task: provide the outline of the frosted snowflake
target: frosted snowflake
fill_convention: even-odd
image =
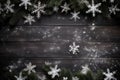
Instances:
[[[23,77],[22,75],[22,71],[21,73],[20,71],[19,76],[13,76],[18,80],[24,80],[28,77]]]
[[[79,80],[79,78],[77,77],[72,77],[72,80]]]
[[[117,80],[114,76],[114,74],[117,72],[113,71],[115,72],[110,72],[109,68],[108,70],[107,68],[107,73],[105,72],[102,73],[107,77],[103,79],[106,80]]]
[[[68,77],[63,77],[63,80],[68,80]]]
[[[81,18],[78,16],[80,13],[81,12],[75,12],[75,11],[71,13],[72,15],[73,16],[69,19],[74,19],[75,22],[78,21],[76,20]]]
[[[66,12],[67,13],[69,9],[70,11],[69,5],[66,3],[65,2],[63,6],[61,6],[62,10],[62,12]]]
[[[32,72],[35,73],[36,72],[34,68],[36,67],[36,65],[32,65],[31,61],[29,64],[26,64],[26,69],[25,67],[24,71],[28,71],[29,76]]]
[[[53,67],[50,67],[50,70],[52,70],[47,73],[50,75],[52,75],[52,78],[55,78],[55,76],[59,76],[59,74],[58,74],[61,70],[62,69],[57,69],[58,65],[55,65],[54,69]]]
[[[90,6],[90,4],[86,6],[90,9],[89,10],[85,12],[88,13],[92,12],[92,16],[95,17],[95,12],[101,13],[101,10],[97,9],[100,5],[101,7],[101,3],[96,4],[95,6],[94,1],[95,0],[92,0],[92,4]]]
[[[71,54],[77,54],[78,51],[79,53],[79,48],[78,50],[79,46],[80,45],[76,45],[74,41],[73,44],[69,46],[70,48],[70,50],[69,51],[73,53]]]
[[[89,68],[88,65],[84,65],[86,66],[82,66],[82,70],[81,71],[82,74],[88,74],[86,73],[91,70]]]
[[[21,4],[18,5],[20,6],[24,5],[26,10],[27,10],[27,6],[30,5],[32,5],[30,1],[31,0],[21,0]]]
[[[24,21],[24,23],[29,23],[30,26],[32,23],[33,22],[35,22],[34,17],[29,14],[28,15],[28,16],[23,17],[27,20]]]
[[[110,7],[109,8],[110,14],[114,13],[112,14],[116,15],[116,10],[117,12],[120,11],[119,7],[118,9],[116,4],[115,6],[113,5]]]
[[[34,9],[36,9],[31,13],[36,13],[37,14],[37,18],[40,18],[41,14],[41,13],[45,13],[44,8],[47,6],[44,4],[42,5],[40,1],[39,1],[37,5],[34,5]]]
[[[5,9],[6,13],[10,13],[8,12],[14,13],[14,9],[12,8],[16,5],[10,3],[12,2],[9,0],[7,0],[7,1],[5,5]]]
[[[1,2],[0,5],[0,15],[3,10],[1,6]]]

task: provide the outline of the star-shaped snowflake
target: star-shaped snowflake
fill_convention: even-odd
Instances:
[[[81,12],[75,12],[75,11],[71,13],[72,15],[73,16],[69,19],[74,19],[75,22],[78,21],[76,20],[81,18],[78,16],[80,13]]]
[[[26,64],[26,69],[25,67],[24,71],[28,71],[29,76],[32,72],[35,73],[36,72],[34,68],[36,67],[36,65],[32,65],[31,61],[29,64]]]
[[[120,11],[119,7],[118,9],[116,4],[115,6],[113,5],[110,7],[109,8],[110,14],[114,13],[112,14],[116,15],[116,11]]]
[[[59,74],[58,74],[61,70],[62,69],[57,69],[58,65],[55,65],[54,69],[53,67],[50,67],[50,70],[52,70],[47,73],[50,75],[52,75],[52,78],[55,78],[55,76],[59,76]]]
[[[26,10],[27,10],[27,6],[30,5],[32,5],[30,1],[31,0],[21,0],[21,4],[18,5],[20,6],[24,5]]]
[[[10,13],[9,12],[13,13],[14,11],[13,7],[16,5],[10,3],[12,2],[9,0],[7,0],[6,5],[5,3],[5,7],[6,13]]]
[[[1,6],[1,2],[0,5],[0,15],[3,10]]]
[[[107,68],[107,73],[105,72],[102,73],[107,77],[103,79],[106,80],[117,80],[114,76],[114,74],[117,72],[113,71],[115,72],[110,72],[109,68],[108,70]]]
[[[23,17],[27,20],[24,21],[24,23],[29,23],[30,26],[32,23],[33,22],[35,22],[34,17],[29,14],[30,15]]]
[[[23,77],[22,75],[22,71],[21,73],[20,71],[19,76],[13,76],[18,80],[24,80],[28,77]]]
[[[70,11],[69,5],[65,2],[63,6],[61,6],[62,10],[62,12],[66,12],[67,13],[69,9]]]
[[[37,5],[34,5],[34,9],[36,9],[31,13],[36,13],[37,14],[37,18],[40,18],[41,14],[41,13],[45,13],[44,8],[47,6],[44,4],[42,5],[40,1],[39,1]]]
[[[75,42],[73,42],[73,44],[69,46],[70,48],[70,50],[69,51],[73,53],[71,54],[77,54],[78,51],[79,53],[79,48],[78,50],[79,46],[78,44],[77,46]]]
[[[92,5],[88,4],[90,5],[86,6],[90,9],[89,10],[85,12],[88,13],[92,12],[92,16],[95,17],[95,12],[101,13],[101,10],[97,9],[100,5],[101,7],[101,3],[96,4],[95,6],[94,1],[95,0],[92,0]]]
[[[77,77],[72,77],[72,80],[79,80],[79,78]]]
[[[86,66],[82,66],[82,70],[81,71],[82,74],[88,74],[86,73],[91,70],[89,68],[88,65],[84,65]]]

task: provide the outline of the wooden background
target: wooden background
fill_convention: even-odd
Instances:
[[[0,32],[0,65],[2,66],[6,66],[14,61],[19,60],[30,61],[38,66],[37,69],[39,70],[42,65],[46,62],[50,62],[53,64],[59,64],[60,67],[64,67],[72,70],[73,71],[80,70],[82,65],[88,64],[91,69],[95,70],[102,69],[106,70],[106,68],[109,68],[113,70],[118,70],[116,71],[120,72],[120,49],[119,51],[120,45],[120,31],[119,20],[107,19],[100,16],[96,17],[95,20],[87,18],[88,17],[82,16],[81,15],[81,19],[76,22],[72,20],[70,20],[70,15],[63,15],[55,14],[51,16],[44,16],[39,20],[37,20],[32,26],[26,25],[28,24],[23,24],[23,20],[21,20],[17,26],[15,28],[11,29],[2,29]],[[76,55],[71,54],[69,51],[69,47],[73,42],[76,42],[76,44],[80,45],[80,49],[79,47],[80,52]],[[93,21],[95,24],[95,26],[92,26]]]

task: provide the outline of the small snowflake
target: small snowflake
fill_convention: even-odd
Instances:
[[[81,12],[75,12],[75,11],[71,13],[72,15],[71,19],[74,19],[75,22],[78,21],[76,20],[81,18],[78,16],[80,13]]]
[[[68,77],[63,77],[63,80],[68,80]]]
[[[18,5],[20,6],[24,5],[26,10],[27,10],[27,6],[30,5],[32,5],[30,1],[31,0],[21,0],[21,4]]]
[[[60,7],[54,6],[53,9],[54,12],[58,12],[59,8]]]
[[[89,68],[88,65],[84,65],[86,66],[82,66],[82,70],[81,71],[82,74],[88,74],[86,73],[91,70]]]
[[[0,5],[0,15],[3,10],[1,6],[1,2]]]
[[[93,17],[95,17],[95,12],[101,13],[101,10],[97,9],[100,5],[101,7],[101,3],[96,4],[95,6],[94,1],[95,0],[92,0],[92,5],[88,5],[89,10],[85,12],[88,13],[92,12]]]
[[[33,22],[35,22],[34,17],[29,14],[30,15],[23,17],[27,20],[24,21],[24,23],[29,23],[30,26],[32,23]]]
[[[72,77],[72,80],[79,80],[79,78],[77,77]]]
[[[5,7],[6,13],[10,13],[8,12],[14,13],[14,9],[12,8],[16,5],[10,3],[12,2],[9,0],[7,0],[7,4],[6,2]]]
[[[66,3],[65,2],[63,6],[61,6],[62,10],[62,12],[66,12],[67,13],[69,9],[70,11],[69,5]]]
[[[54,67],[50,67],[50,70],[52,70],[47,73],[50,75],[52,75],[52,78],[55,78],[55,76],[59,76],[59,74],[58,74],[61,70],[62,69],[57,69],[58,65],[57,65],[53,68]]]
[[[72,46],[71,44],[70,47],[69,45],[70,49],[69,51],[73,53],[71,54],[77,54],[78,51],[79,53],[79,48],[78,50],[79,46],[80,45],[76,45],[74,41]]]
[[[114,13],[112,14],[116,15],[116,11],[120,11],[119,7],[118,9],[116,4],[115,6],[113,5],[110,7],[109,8],[110,14]]]
[[[21,73],[20,71],[19,76],[13,76],[18,80],[24,80],[28,77],[23,77],[22,75],[22,71]]]
[[[115,72],[110,72],[109,68],[108,70],[107,68],[107,73],[105,72],[102,73],[107,77],[103,79],[106,80],[117,80],[114,76],[114,74],[117,72],[113,71]]]
[[[28,71],[29,76],[32,72],[35,73],[36,72],[34,68],[36,67],[36,65],[32,65],[31,61],[29,64],[26,64],[26,69],[25,67],[24,71]]]
[[[44,4],[42,5],[40,1],[39,1],[37,5],[34,5],[35,10],[31,13],[37,13],[37,18],[40,18],[41,14],[41,13],[45,13],[44,8],[47,6]]]

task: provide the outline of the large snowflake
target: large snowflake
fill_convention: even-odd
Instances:
[[[42,5],[40,1],[39,1],[37,5],[34,5],[34,7],[35,11],[34,9],[32,13],[36,13],[37,14],[37,18],[40,18],[41,14],[41,13],[45,13],[44,8],[47,6],[44,4]]]
[[[110,14],[114,13],[112,14],[116,15],[116,11],[120,11],[119,7],[118,9],[116,4],[115,6],[113,5],[110,7],[109,8]]]
[[[21,4],[18,5],[20,6],[24,5],[25,7],[26,10],[28,5],[32,5],[30,1],[31,0],[21,0]]]
[[[101,13],[101,10],[98,9],[99,6],[101,6],[101,3],[99,3],[95,5],[94,0],[92,0],[92,4],[90,6],[90,3],[87,7],[89,8],[89,10],[85,12],[88,13],[92,12],[92,16],[95,17],[95,12]]]
[[[52,70],[47,73],[50,75],[52,75],[52,78],[55,78],[55,76],[59,76],[59,74],[58,74],[61,70],[62,69],[57,69],[58,65],[55,65],[54,69],[53,67],[50,67],[50,70]]]
[[[24,21],[24,23],[29,23],[30,26],[32,23],[33,22],[35,22],[34,17],[29,14],[30,15],[23,17],[27,20]]]
[[[117,80],[114,76],[114,74],[117,72],[113,71],[115,72],[110,72],[109,68],[108,70],[107,68],[107,73],[105,72],[102,73],[107,77],[103,79],[106,80]]]
[[[21,73],[20,71],[19,76],[13,76],[17,79],[15,80],[24,80],[28,77],[23,77],[22,75],[22,71]]]
[[[66,3],[65,2],[63,6],[61,6],[62,10],[62,12],[66,12],[67,13],[69,9],[70,11],[69,5]]]
[[[75,22],[78,21],[76,20],[81,18],[78,16],[80,13],[81,12],[75,12],[75,11],[71,13],[72,15],[71,19],[74,19]]]
[[[13,7],[16,5],[10,3],[12,2],[9,0],[7,0],[7,4],[6,2],[5,7],[6,13],[10,12],[13,13],[14,11]]]
[[[78,51],[79,53],[79,48],[78,50],[79,46],[78,44],[77,46],[75,42],[73,42],[73,44],[69,46],[70,48],[70,50],[69,51],[73,53],[71,54],[77,54]]]

